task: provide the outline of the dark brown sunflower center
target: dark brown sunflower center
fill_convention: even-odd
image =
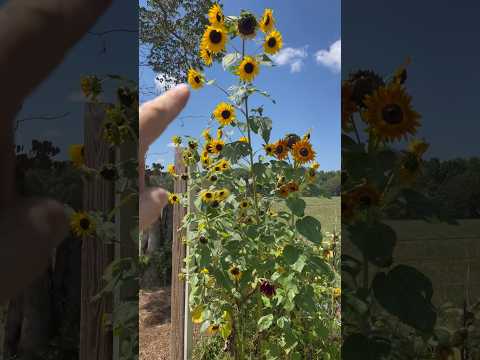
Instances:
[[[223,110],[221,114],[221,115],[223,119],[227,119],[229,118],[231,114],[229,110]]]
[[[172,201],[176,202],[178,198],[175,196],[173,196],[172,199]]]
[[[388,104],[383,108],[382,113],[383,120],[387,123],[391,125],[395,125],[399,124],[403,122],[403,112],[400,106],[396,104]]]
[[[216,30],[212,30],[209,35],[209,37],[210,41],[214,44],[219,44],[222,40],[222,33]]]
[[[196,83],[200,83],[200,77],[199,76],[195,76],[194,80]]]
[[[212,175],[210,178],[211,181],[214,182],[217,180],[217,176],[216,175]]]
[[[219,22],[223,21],[222,20],[222,18],[220,14],[220,13],[217,12],[216,16],[216,20]]]
[[[212,207],[218,207],[219,205],[219,201],[218,200],[214,200],[212,203]]]
[[[212,198],[212,194],[210,193],[206,193],[205,196],[207,198]]]
[[[231,270],[231,274],[234,275],[239,275],[240,272],[238,268],[234,268],[232,269]]]
[[[84,218],[80,220],[79,224],[81,228],[85,230],[89,229],[90,225],[90,220],[85,218]]]
[[[247,74],[251,74],[252,73],[254,69],[254,65],[251,63],[246,63],[244,66],[244,70]]]
[[[275,47],[277,42],[275,38],[274,37],[270,37],[268,40],[267,45],[272,48]]]
[[[266,15],[264,23],[265,26],[268,26],[270,23],[270,17],[267,15]]]
[[[217,151],[221,151],[223,149],[223,145],[221,144],[217,144],[215,148],[216,148]]]
[[[309,155],[309,150],[306,148],[301,148],[299,152],[301,156],[306,157]]]
[[[238,30],[242,35],[247,36],[253,35],[255,32],[256,27],[257,23],[255,18],[252,14],[248,16],[242,17],[238,22]]]
[[[275,151],[277,154],[281,154],[283,151],[283,147],[284,146],[280,145],[276,147]]]

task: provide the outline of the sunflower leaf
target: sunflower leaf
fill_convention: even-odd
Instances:
[[[249,144],[243,142],[237,141],[235,142],[226,144],[223,150],[222,151],[223,156],[228,160],[229,160],[233,163],[235,163],[240,159],[245,156],[249,155]]]
[[[291,197],[286,200],[286,204],[288,208],[292,211],[292,213],[299,217],[303,217],[306,206],[306,202],[302,199],[297,197]]]
[[[261,135],[263,140],[267,143],[270,141],[270,136],[272,128],[272,121],[270,118],[262,116],[253,116],[249,118],[249,124],[253,132],[256,133],[260,132],[260,136]]]
[[[241,54],[237,52],[233,52],[235,53],[230,53],[225,55],[222,60],[222,65],[224,69],[225,70],[226,70],[231,66],[241,59]]]
[[[258,329],[260,332],[266,330],[272,325],[274,318],[273,314],[269,314],[262,317],[258,320]]]
[[[322,239],[321,226],[320,222],[316,219],[310,216],[307,216],[298,220],[296,223],[296,227],[299,233],[309,240],[313,242],[319,244]]]

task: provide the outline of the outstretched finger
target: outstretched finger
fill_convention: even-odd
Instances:
[[[153,100],[145,103],[140,107],[139,116],[139,135],[140,147],[139,156],[143,158],[148,148],[162,133],[165,129],[177,116],[187,103],[189,96],[189,89],[185,84],[181,84],[170,90]]]

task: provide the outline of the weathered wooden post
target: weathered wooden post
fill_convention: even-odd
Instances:
[[[139,213],[138,197],[132,197],[129,201],[122,204],[122,201],[126,195],[121,193],[122,189],[118,188],[116,190],[115,205],[117,209],[115,217],[116,234],[115,259],[135,258],[139,256],[139,250],[138,245],[134,242],[131,231],[136,227],[136,219]],[[129,284],[128,286],[124,284],[121,288],[116,291],[114,297],[114,309],[125,302],[139,302],[139,288],[138,284]],[[131,160],[136,160],[138,157],[138,146],[134,143],[126,143],[116,149],[116,164]],[[115,336],[113,339],[113,360],[117,360],[121,358],[122,354],[121,345],[124,338],[121,336]]]
[[[172,253],[172,274],[171,297],[171,330],[170,351],[172,360],[181,360],[188,359],[188,355],[185,349],[189,339],[184,325],[187,318],[188,300],[186,297],[186,291],[185,282],[178,277],[181,272],[184,265],[184,260],[186,256],[186,247],[184,241],[186,234],[185,230],[179,231],[178,229],[181,225],[182,220],[187,211],[183,206],[175,205],[173,215],[173,230]],[[177,148],[175,155],[175,167],[178,174],[186,173],[186,168],[182,161],[181,148]],[[177,178],[174,183],[174,193],[185,193],[187,189],[187,182]]]
[[[112,312],[112,300],[110,296],[101,298],[97,301],[91,300],[102,288],[104,270],[113,259],[114,250],[112,245],[106,244],[93,236],[82,239],[81,280],[81,311],[80,334],[80,360],[107,360],[112,359],[113,338],[111,329],[105,327],[105,321]],[[102,125],[105,114],[106,105],[102,104],[86,103],[85,108],[85,141],[85,164],[91,168],[100,168],[103,164],[113,162],[114,154],[102,137]],[[85,183],[83,202],[85,211],[103,211],[108,212],[112,210],[115,204],[114,187],[111,182],[107,182],[102,179],[92,179]]]

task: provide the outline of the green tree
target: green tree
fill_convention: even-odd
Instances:
[[[203,69],[199,56],[198,38],[201,36],[208,21],[207,17],[198,14],[207,14],[214,1],[210,0],[147,0],[147,7],[141,7],[139,12],[140,42],[148,52],[146,57],[147,63],[157,74],[159,82],[184,82],[189,68],[193,67]]]

